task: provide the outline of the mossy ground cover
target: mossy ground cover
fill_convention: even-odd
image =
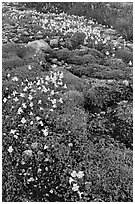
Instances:
[[[114,34],[114,30],[108,35],[109,30],[97,24],[93,21],[85,18],[64,13],[44,13],[31,9],[27,10],[26,8],[13,3],[3,4],[3,40],[2,53],[3,57],[2,74],[2,128],[3,135],[2,140],[3,196],[3,202],[98,202],[133,202],[133,135],[132,131],[133,123],[132,114],[133,92],[132,67],[133,59],[131,50],[125,47],[125,39],[121,38]]]

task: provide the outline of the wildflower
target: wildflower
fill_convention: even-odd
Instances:
[[[42,119],[38,116],[36,116],[36,118],[37,121],[40,120]]]
[[[38,123],[42,126],[44,126],[43,122],[41,121]]]
[[[53,99],[52,102],[52,104],[56,104],[56,99]]]
[[[38,108],[41,110],[44,110],[44,108],[42,107]]]
[[[28,89],[27,85],[26,87],[22,90],[26,92]]]
[[[82,196],[83,192],[78,191],[78,193],[81,200]]]
[[[23,117],[21,121],[21,123],[24,123],[22,124],[26,123],[26,121],[24,117]]]
[[[31,102],[30,105],[30,107],[33,107],[33,102]]]
[[[13,91],[12,95],[14,96],[18,93],[16,91]]]
[[[48,130],[46,129],[44,130],[42,130],[42,131],[45,137],[46,136],[48,135]]]
[[[53,90],[49,93],[52,95],[54,95],[54,90]]]
[[[32,122],[31,120],[30,125],[33,125],[33,121]]]
[[[61,97],[59,100],[60,103],[63,103],[63,101]]]
[[[34,114],[31,112],[28,114],[32,116]]]
[[[4,97],[3,102],[6,103],[7,99],[5,98]]]
[[[32,69],[31,65],[28,65],[28,69],[31,70]]]
[[[76,171],[74,170],[71,174],[72,177],[76,177],[77,175]]]
[[[42,91],[46,93],[48,91],[44,85],[42,87]]]
[[[49,147],[46,145],[45,144],[44,149],[48,149]]]
[[[71,143],[69,143],[68,146],[71,147],[74,145]]]
[[[10,132],[10,134],[15,134],[16,130],[11,129]]]
[[[128,80],[124,80],[123,83],[124,85],[128,86],[129,84]]]
[[[38,100],[38,104],[41,104],[42,100]]]
[[[32,156],[32,150],[25,150],[23,153],[29,156]]]
[[[106,55],[108,56],[110,54],[107,50]]]
[[[48,75],[45,77],[46,82],[47,81],[51,80],[50,79]]]
[[[77,174],[78,179],[79,178],[82,178],[84,175],[85,174],[81,171],[80,170]]]
[[[8,152],[11,153],[12,153],[14,149],[13,149],[11,145],[8,149]]]
[[[12,75],[8,74],[7,73],[7,77],[10,77]]]
[[[25,103],[22,103],[22,107],[25,108],[27,107]]]
[[[20,107],[17,112],[18,112],[18,114],[24,113],[22,112],[24,111],[20,108],[22,107]]]
[[[66,83],[63,87],[63,88],[67,88]]]
[[[70,176],[69,180],[70,186],[73,181],[74,181]]]
[[[20,93],[20,97],[25,97],[25,93]]]
[[[48,192],[53,193],[53,190],[52,189]]]
[[[18,81],[18,78],[17,77],[13,77],[12,80],[13,81]]]
[[[13,138],[18,139],[18,136],[16,135],[13,136],[15,137]]]
[[[73,184],[72,190],[74,191],[78,191],[79,187],[77,184]]]
[[[32,177],[28,179],[27,182],[31,182],[34,181],[34,178]]]
[[[129,65],[130,66],[132,66],[132,62],[130,60]]]
[[[32,95],[29,95],[28,98],[30,100],[34,99],[33,98]]]

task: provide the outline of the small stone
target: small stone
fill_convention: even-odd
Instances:
[[[50,46],[53,47],[58,47],[59,40],[57,39],[53,39],[51,40],[50,41]]]
[[[57,64],[55,63],[59,63],[58,62],[57,58],[53,58],[52,61],[52,63]]]

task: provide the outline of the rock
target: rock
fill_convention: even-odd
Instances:
[[[78,91],[70,90],[71,91],[67,91],[67,92],[63,94],[62,98],[64,103],[65,103],[66,106],[70,106],[72,108],[74,106],[82,108],[84,107],[84,98],[83,93]]]
[[[26,31],[25,30],[22,34],[27,36],[31,35]]]
[[[72,37],[70,39],[71,44],[73,49],[74,49],[80,45],[84,43],[84,40],[86,36],[85,33],[81,32],[77,32],[75,33],[74,33]]]
[[[88,55],[80,56],[76,55],[72,57],[70,57],[67,61],[68,63],[80,65],[82,64],[97,63],[98,61],[93,55],[87,54]]]
[[[70,71],[71,72],[75,75],[79,77],[84,76],[82,75],[89,77],[90,77],[93,72],[93,68],[88,65],[84,66],[83,65],[79,65],[77,66],[75,65],[73,66],[69,69]]]
[[[71,55],[71,51],[70,51],[66,48],[65,48],[55,51],[55,56],[58,60],[62,61],[63,60],[66,62]]]
[[[104,65],[108,66],[112,68],[117,69],[125,68],[126,66],[126,65],[123,61],[122,59],[112,58],[108,58],[110,59],[107,59]]]
[[[130,61],[133,62],[133,53],[129,51],[129,50],[125,48],[126,49],[117,50],[115,54],[116,58],[121,59],[126,63],[129,63]]]
[[[50,41],[50,46],[53,47],[58,47],[59,41],[58,39],[53,39],[51,40]]]
[[[36,50],[40,50],[47,51],[51,49],[52,48],[48,45],[49,44],[44,41],[45,40],[40,39],[42,40],[37,40],[30,42],[29,42],[27,46],[32,48]]]
[[[57,64],[58,62],[57,58],[53,58],[52,61],[52,63]]]
[[[101,52],[96,49],[92,48],[94,49],[90,48],[88,50],[88,54],[89,54],[93,55],[96,59],[100,59],[104,58],[104,56]]]

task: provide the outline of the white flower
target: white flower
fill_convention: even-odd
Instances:
[[[25,93],[20,93],[20,97],[25,97]]]
[[[37,122],[39,120],[41,120],[41,117],[37,116],[36,117]]]
[[[27,107],[25,103],[22,103],[22,107],[25,108]]]
[[[107,55],[111,54],[107,51],[106,54]]]
[[[42,107],[38,108],[41,110],[44,110],[44,108]]]
[[[28,65],[28,69],[31,70],[32,69],[31,65]]]
[[[44,149],[48,149],[49,147],[46,145],[45,144]]]
[[[7,99],[5,98],[4,97],[3,102],[6,103]]]
[[[33,121],[32,122],[31,120],[30,125],[33,125]]]
[[[52,95],[54,95],[54,90],[53,90],[49,93]]]
[[[66,83],[63,87],[63,88],[67,88],[67,87]]]
[[[84,175],[85,174],[81,171],[80,170],[77,174],[78,179],[79,178],[82,178]]]
[[[24,111],[20,108],[22,107],[20,107],[17,112],[18,112],[18,114],[24,113],[22,112]]]
[[[23,117],[21,121],[21,123],[24,123],[22,124],[26,123],[26,121],[24,117]]]
[[[15,134],[16,130],[11,129],[10,132],[10,134]]]
[[[42,87],[42,91],[46,93],[48,91],[44,85]]]
[[[72,177],[76,177],[77,175],[76,171],[74,170],[71,174]]]
[[[37,86],[40,85],[40,80],[38,80],[37,84],[36,82]]]
[[[45,137],[46,136],[48,135],[48,130],[46,129],[44,130],[42,130],[42,131]]]
[[[42,127],[44,125],[42,121],[39,122],[39,123]]]
[[[16,91],[13,91],[12,95],[14,96],[18,93]]]
[[[77,184],[73,184],[72,190],[74,191],[78,191],[79,187]]]
[[[69,180],[70,186],[73,181],[74,181],[70,176]]]
[[[34,178],[32,177],[28,179],[27,182],[31,182],[34,181]]]
[[[68,145],[69,147],[73,147],[73,143],[69,143]]]
[[[26,87],[22,90],[26,92],[28,89],[27,85]]]
[[[15,137],[13,138],[18,139],[18,136],[16,135],[13,136]]]
[[[54,100],[51,100],[52,104],[56,104],[56,99],[52,99]]]
[[[45,77],[46,82],[47,81],[51,80],[50,79],[48,75]]]
[[[31,96],[30,94],[28,97],[29,100],[32,100],[33,98],[32,94]]]
[[[130,60],[129,65],[130,66],[132,66],[132,62]]]
[[[28,114],[32,116],[34,114],[31,112]]]
[[[124,80],[123,83],[124,85],[128,86],[129,84],[128,80]]]
[[[12,75],[8,74],[7,73],[7,77],[10,77]]]
[[[38,100],[38,104],[41,104],[42,100]]]
[[[32,150],[25,150],[23,153],[29,156],[32,156]]]
[[[19,101],[19,100],[16,96],[13,100],[16,102]]]
[[[59,100],[60,103],[63,103],[63,99],[61,97]]]
[[[30,107],[33,107],[33,102],[31,102],[30,105]]]
[[[8,152],[11,153],[12,153],[14,149],[13,149],[11,145],[8,149]]]
[[[55,104],[54,103],[52,107],[55,108],[58,106]]]
[[[12,80],[13,81],[18,81],[18,78],[17,77],[13,77]]]

